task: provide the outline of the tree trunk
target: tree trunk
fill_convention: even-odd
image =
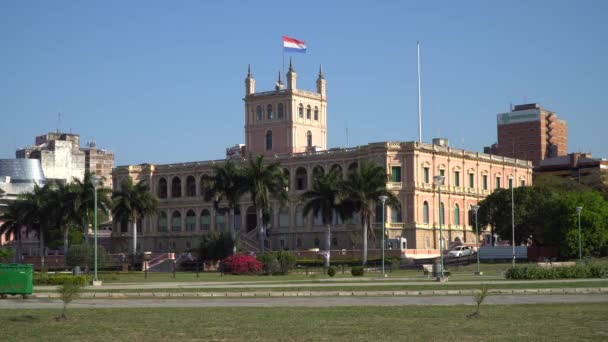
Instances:
[[[88,217],[88,211],[87,213],[83,219],[83,230],[85,241],[85,245],[88,246],[89,246],[89,237],[88,224],[89,220]]]
[[[68,244],[69,226],[66,226],[64,230],[64,247],[63,245],[64,252],[64,261],[67,268],[67,262]]]
[[[328,224],[326,226],[327,229],[326,234],[326,254],[327,252],[325,259],[325,268],[329,268],[330,266],[331,237],[331,226],[332,225]]]
[[[363,235],[362,260],[362,266],[365,266],[367,262],[368,254],[368,246],[367,229],[368,231],[367,223],[367,219],[366,217],[362,217],[363,225]]]
[[[133,252],[134,258],[137,253],[137,219],[134,219],[133,222]]]
[[[44,239],[43,229],[41,227],[39,230],[39,236],[40,252],[41,270],[44,270],[45,266]]]
[[[264,255],[264,237],[265,231],[264,233],[263,221],[262,210],[261,208],[257,210],[258,214],[257,217],[258,227],[258,233],[260,245],[260,255]]]
[[[236,210],[229,208],[229,214],[232,218],[232,223],[230,227],[230,232],[231,238],[233,242],[233,254],[236,254],[237,250],[236,241]]]
[[[21,228],[20,226],[17,230],[17,247],[15,259],[16,263],[21,263],[21,252],[22,246],[21,233]]]

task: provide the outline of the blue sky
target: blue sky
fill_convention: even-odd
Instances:
[[[282,66],[281,35],[287,35],[306,41],[309,53],[293,55],[299,87],[313,90],[318,68],[322,62],[327,81],[328,103],[328,147],[345,147],[347,126],[349,146],[389,140],[417,140],[416,40],[422,41],[422,77],[423,140],[439,136],[450,138],[451,146],[477,151],[496,141],[496,113],[508,111],[510,103],[538,102],[568,122],[568,151],[591,151],[594,156],[608,158],[608,148],[603,135],[608,125],[605,101],[608,94],[608,1],[297,1],[26,1],[0,0],[0,158],[13,158],[15,149],[34,142],[34,136],[56,129],[80,134],[83,141],[95,139],[98,146],[115,151],[117,164],[182,162],[223,158],[226,147],[244,142],[243,94],[247,64],[251,64],[258,91],[271,90]]]

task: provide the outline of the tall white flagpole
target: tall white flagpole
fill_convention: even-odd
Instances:
[[[421,100],[420,79],[420,43],[418,40],[417,45],[417,65],[418,87],[418,113],[419,143],[422,143],[422,129],[421,108]]]

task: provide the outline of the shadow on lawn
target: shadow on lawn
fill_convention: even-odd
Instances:
[[[8,319],[9,321],[14,322],[25,322],[27,323],[40,321],[41,320],[37,317],[30,315],[18,315],[20,316],[10,317]]]

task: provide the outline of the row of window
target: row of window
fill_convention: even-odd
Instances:
[[[455,204],[453,211],[453,220],[452,225],[461,225],[460,209],[458,204]],[[423,219],[422,217],[423,224],[429,224],[430,217],[429,210],[429,204],[426,200],[423,203]],[[445,210],[443,202],[439,206],[439,219],[441,225],[445,224]],[[469,220],[468,224],[472,226],[474,223],[472,216],[473,211],[469,209]]]
[[[431,183],[430,176],[430,169],[427,167],[423,167],[423,179],[424,183]],[[468,173],[468,188],[475,188],[475,173]],[[454,187],[460,187],[460,171],[454,171],[453,176]],[[483,174],[482,177],[482,186],[483,190],[488,190],[489,186],[488,175]],[[495,180],[495,189],[501,188],[501,177],[496,175]],[[508,182],[508,188],[511,188],[513,185],[513,179],[509,177]],[[440,176],[445,177],[445,170],[441,168],[440,172]],[[520,186],[525,186],[525,179],[520,179]]]
[[[319,111],[318,107],[314,106],[314,115],[313,110],[309,104],[305,109],[301,102],[298,107],[298,115],[299,119],[304,119],[304,111],[306,110],[306,119],[311,121],[311,116],[315,121],[319,121]],[[257,121],[261,121],[265,118],[268,120],[274,120],[273,104],[267,104],[265,114],[263,108],[263,107],[259,105],[256,108],[256,117]],[[285,109],[283,103],[279,103],[277,106],[277,118],[280,120],[285,118]]]
[[[268,130],[265,136],[265,140],[266,150],[272,150],[273,144],[273,135],[272,130]],[[310,130],[306,132],[307,143],[307,147],[312,147],[312,134]]]

